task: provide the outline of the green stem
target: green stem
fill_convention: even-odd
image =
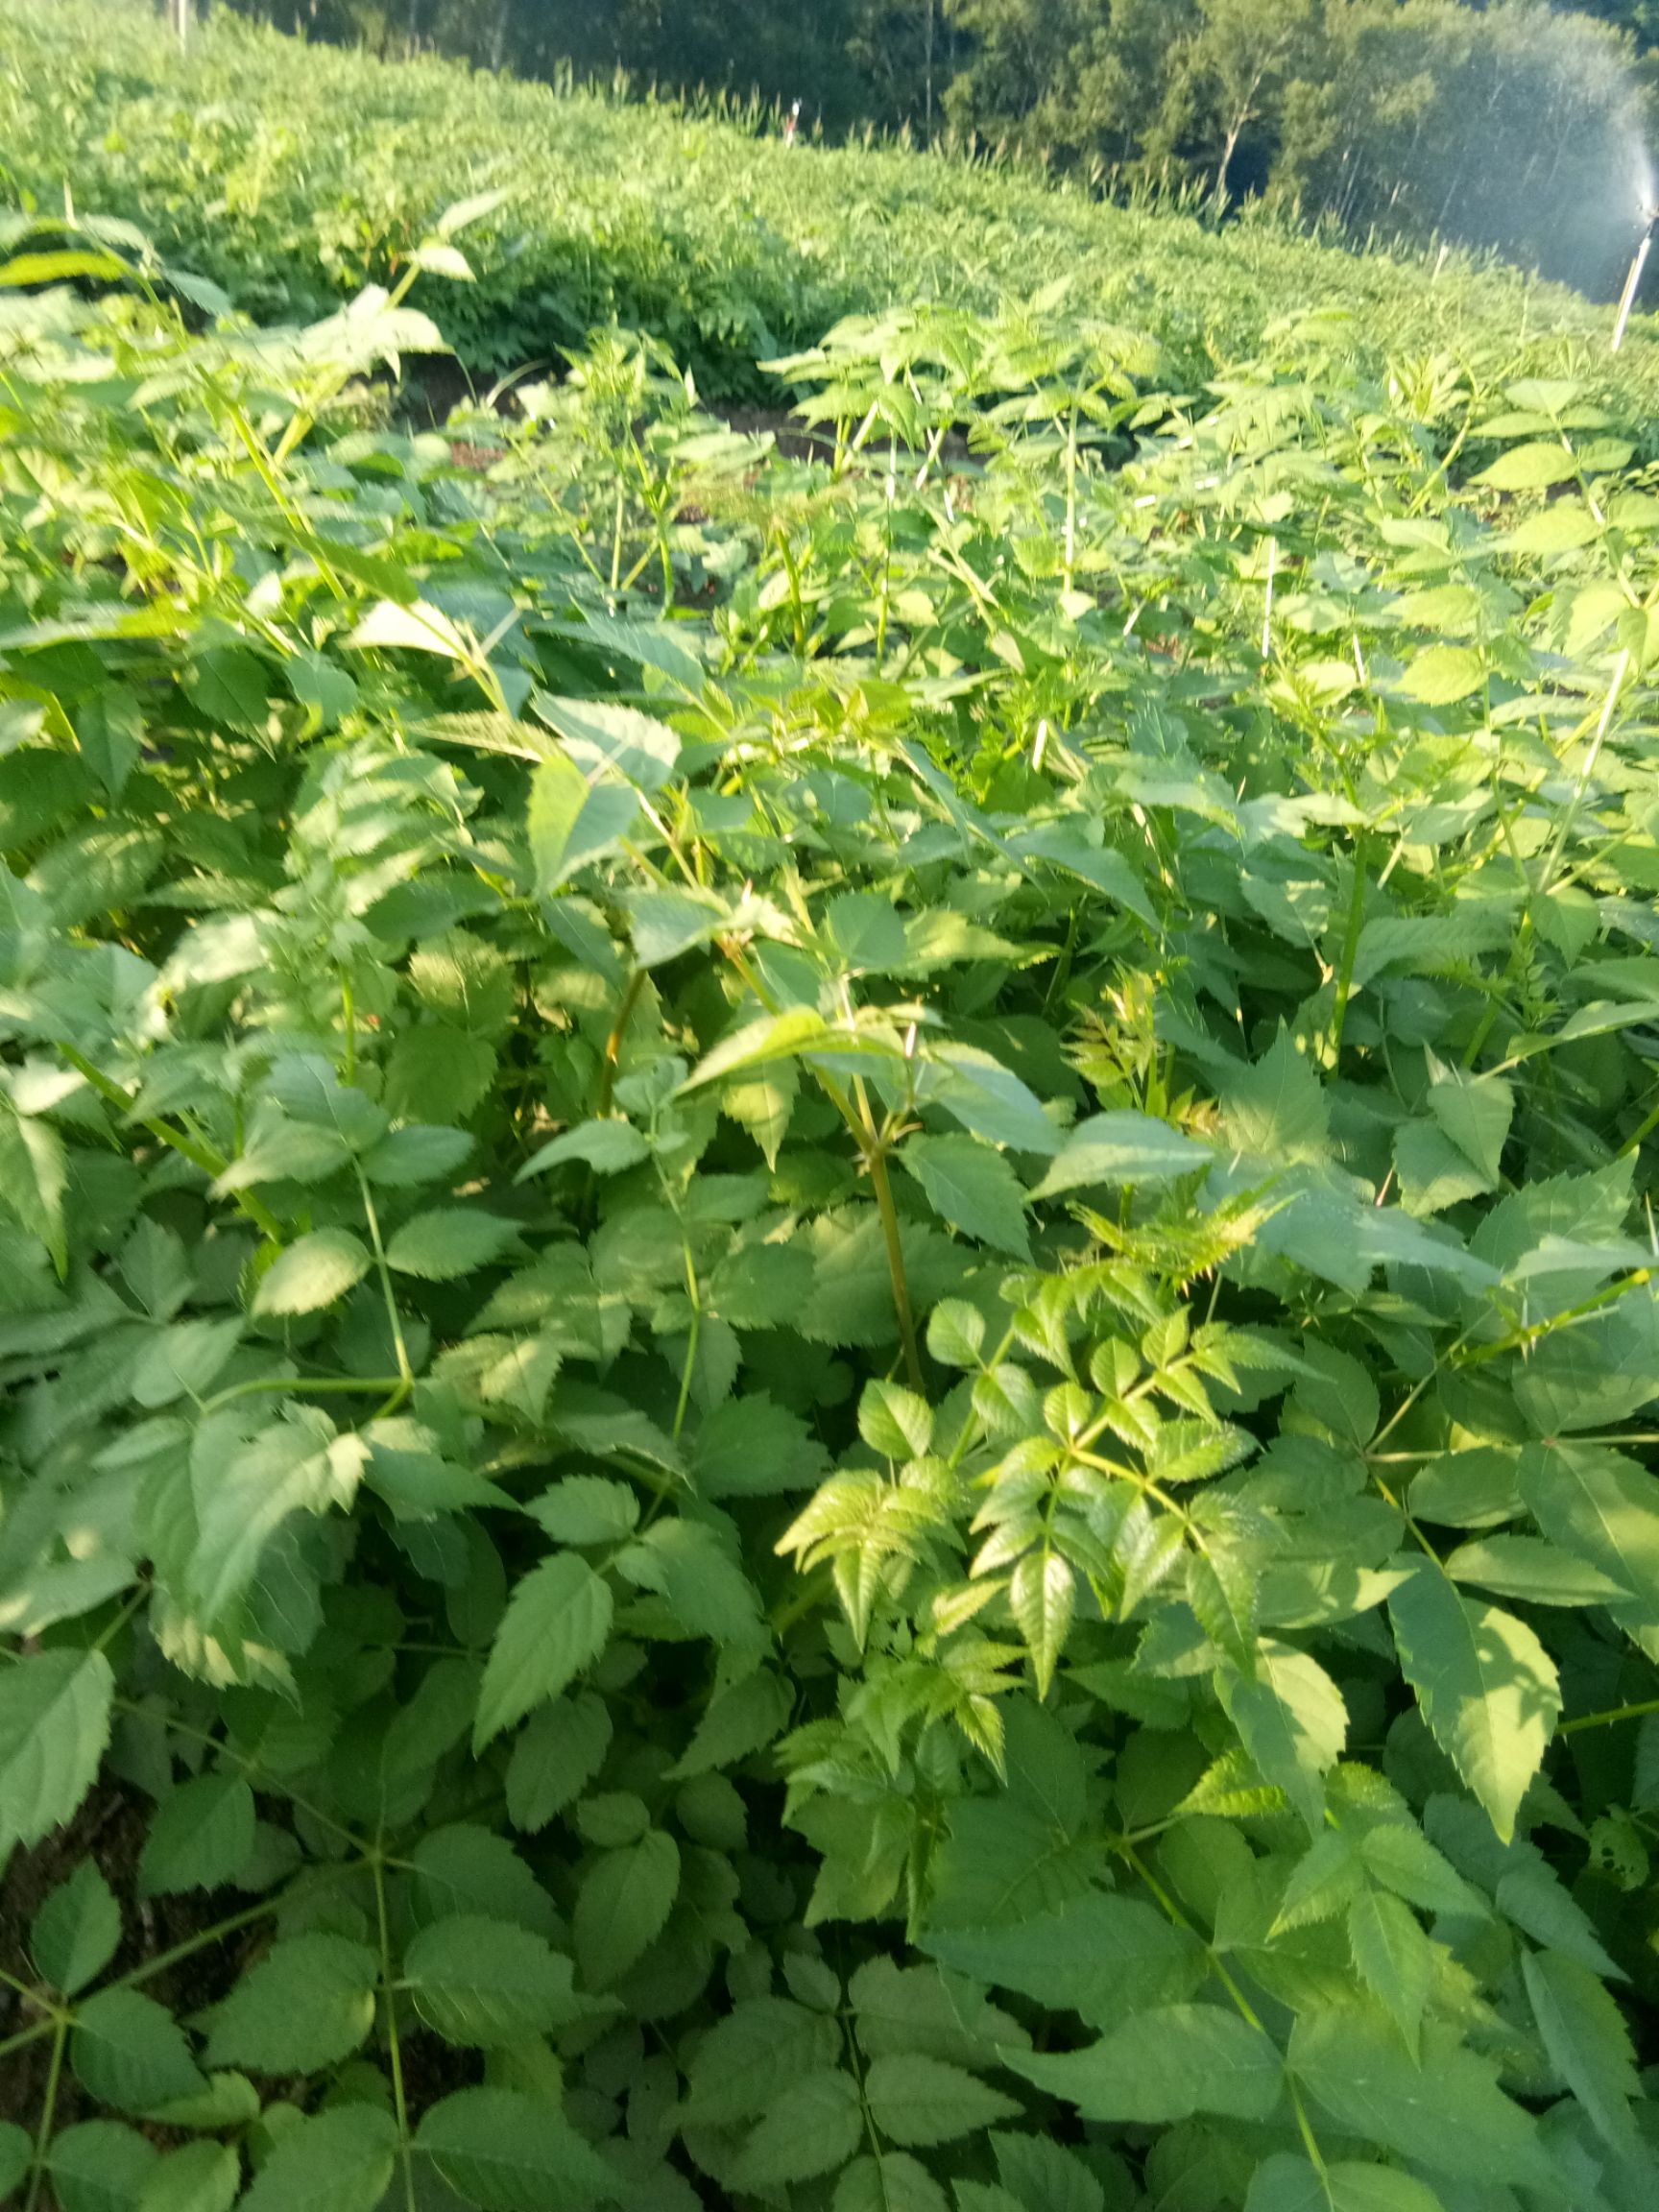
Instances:
[[[36,2022],[29,2028],[15,2032],[0,2042],[0,2057],[5,2057],[54,2032],[60,2021],[60,2015],[54,2014]]]
[[[605,1045],[599,1092],[595,1110],[597,1118],[603,1118],[610,1113],[618,1064],[627,1030],[635,1012],[646,979],[646,971],[641,968],[634,970],[625,988],[616,1018]]]
[[[1362,926],[1364,896],[1366,886],[1363,836],[1356,836],[1353,857],[1353,878],[1344,942],[1336,982],[1330,1037],[1331,1063],[1334,1073],[1338,1071],[1342,1039],[1351,993],[1358,941]]]
[[[278,1900],[269,1898],[223,1919],[147,1960],[106,1986],[116,1989],[135,1986],[249,1926],[273,1915],[279,1910]],[[325,1886],[353,1868],[344,1866],[320,1870],[321,1886]],[[285,1893],[285,1899],[291,1900],[296,1892],[292,1887]]]
[[[23,2212],[36,2212],[44,2181],[47,2157],[55,2118],[68,2031],[68,2021],[60,2017],[56,2023],[46,2086],[30,2171],[29,2184]]]
[[[380,1964],[381,1990],[385,2003],[388,2048],[400,2162],[402,2166],[406,2212],[417,2212],[410,2129],[392,1968],[389,1922],[386,1898],[382,1840],[378,1839],[371,1862],[373,1876]]]
[[[165,1121],[139,1116],[139,1123],[153,1138],[175,1150],[215,1180],[225,1172],[229,1164],[217,1150],[178,1131]],[[107,1102],[119,1108],[125,1116],[132,1116],[132,1099],[73,1046],[60,1040],[57,1046],[61,1055]],[[261,1201],[245,1192],[236,1192],[235,1203],[273,1241],[281,1242],[284,1227]]]
[[[268,1377],[250,1380],[228,1388],[204,1403],[203,1414],[218,1410],[226,1405],[250,1395],[275,1393],[301,1395],[325,1394],[380,1395],[402,1388],[403,1378],[340,1378]]]
[[[368,1181],[360,1164],[354,1163],[363,1206],[393,1339],[399,1378],[386,1407],[387,1412],[394,1411],[414,1389],[414,1376],[405,1342],[393,1282],[376,1212]]]
[[[341,969],[341,991],[343,1021],[345,1035],[344,1063],[344,1080],[349,1086],[355,1084],[357,1070],[355,1004],[353,984],[349,970]]]
[[[881,1223],[907,1377],[912,1387],[921,1393],[925,1382],[903,1255],[899,1220],[887,1169],[885,1153],[870,1125],[871,1147],[866,1154],[872,1187]],[[868,1125],[868,1106],[864,1108]]]
[[[684,1429],[700,1344],[703,1312],[692,1250],[683,1232],[683,1251],[691,1313],[687,1344],[672,1432],[673,1439],[678,1444]]]
[[[1591,1714],[1559,1723],[1557,1733],[1566,1736],[1598,1726],[1608,1725],[1659,1714],[1659,1698],[1656,1698]]]
[[[0,1982],[29,2003],[46,2011],[52,2019],[66,2018],[42,1990],[0,1967]]]

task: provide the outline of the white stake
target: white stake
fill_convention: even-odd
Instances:
[[[1659,222],[1659,210],[1651,215],[1632,264],[1621,301],[1610,350],[1616,354],[1622,348],[1647,262],[1652,247],[1655,224]]]

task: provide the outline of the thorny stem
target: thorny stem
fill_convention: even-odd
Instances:
[[[1559,1723],[1557,1733],[1567,1735],[1597,1727],[1659,1714],[1659,1697],[1586,1715]]]
[[[135,1986],[244,1928],[275,1915],[279,1908],[279,1900],[268,1898],[217,1923],[147,1960],[105,1987],[114,1989]],[[318,1887],[325,1887],[346,1873],[357,1871],[357,1864],[346,1864],[318,1870]],[[296,1889],[292,1886],[285,1891],[282,1903],[292,1899]]]

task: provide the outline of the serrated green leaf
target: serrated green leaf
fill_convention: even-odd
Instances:
[[[1070,1632],[1076,1601],[1075,1576],[1070,1563],[1045,1545],[1018,1561],[1009,1589],[1010,1610],[1031,1654],[1037,1695],[1046,1697]]]
[[[629,1122],[619,1118],[585,1121],[565,1131],[537,1150],[518,1171],[516,1180],[519,1182],[573,1162],[581,1164],[603,1175],[621,1173],[649,1157],[649,1147],[643,1136]]]
[[[285,2128],[241,2200],[238,2212],[373,2212],[393,2176],[397,2131],[391,2114],[373,2104],[354,2103],[334,2105]]]
[[[15,2122],[0,2121],[0,2201],[6,2200],[22,2180],[32,2162],[35,2148],[33,2138]]]
[[[1388,1599],[1402,1669],[1414,1690],[1428,1726],[1487,1812],[1501,1839],[1509,1839],[1521,1800],[1541,1764],[1561,1708],[1556,1668],[1531,1630],[1512,1615],[1464,1599],[1436,1565],[1419,1568]]]
[[[1470,1075],[1457,1069],[1446,1069],[1431,1085],[1425,1101],[1441,1130],[1477,1170],[1485,1189],[1496,1189],[1502,1170],[1502,1159],[1514,1113],[1513,1086],[1497,1075]]]
[[[877,2126],[891,2141],[908,2147],[928,2147],[955,2140],[1020,2114],[1018,2104],[986,2086],[962,2067],[920,2053],[892,2053],[875,2057],[865,2071],[864,2091]]]
[[[1282,2056],[1266,2035],[1233,2013],[1209,2005],[1177,2005],[1142,2011],[1128,2026],[1083,2051],[1070,2054],[1004,2053],[1004,2064],[1043,2090],[1075,2106],[1083,2119],[1155,2125],[1185,2119],[1201,2110],[1264,2121],[1278,2104],[1283,2090]]]
[[[1025,1192],[1002,1154],[966,1135],[914,1136],[902,1148],[897,1158],[921,1187],[936,1213],[950,1226],[995,1249],[1024,1259],[1029,1254],[1029,1236],[1023,1210]]]
[[[159,2160],[155,2147],[135,2129],[115,2122],[98,2119],[72,2124],[56,2134],[51,2142],[48,2166],[53,2191],[62,2212],[136,2212],[143,2187]]]
[[[138,2212],[228,2212],[237,2196],[241,2181],[241,2161],[234,2147],[203,2141],[170,2152],[149,2173],[138,2200]]]
[[[1330,1156],[1329,1103],[1317,1076],[1286,1030],[1282,1029],[1270,1049],[1251,1067],[1229,1070],[1220,1086],[1227,1140],[1237,1151],[1280,1168],[1299,1162],[1318,1166]]]
[[[1301,2015],[1291,2034],[1289,2070],[1337,2128],[1427,2170],[1487,2184],[1548,2185],[1549,2163],[1531,2117],[1501,2092],[1495,2065],[1460,2046],[1453,2033],[1431,2023],[1425,2026],[1421,2064],[1414,2060],[1392,2025],[1379,2012],[1335,2006]]]
[[[1629,2107],[1643,2095],[1627,2027],[1617,2004],[1597,1975],[1577,1960],[1555,1951],[1523,1952],[1521,1965],[1533,2016],[1552,2066],[1583,2106],[1617,2158],[1636,2165],[1643,2159],[1643,2142]]]
[[[1204,1975],[1202,1949],[1190,1933],[1177,1928],[1145,1900],[1090,1891],[1047,1914],[1026,1916],[1006,1927],[926,1928],[919,1938],[923,1948],[956,1972],[1029,1997],[1052,2010],[1073,2010],[1094,2027],[1110,2026],[1122,2016],[1194,1996]]]
[[[1348,1909],[1347,1927],[1355,1967],[1362,1984],[1392,2017],[1408,2051],[1416,2056],[1422,2022],[1435,1976],[1434,1950],[1410,1909],[1394,1895],[1368,1889],[1356,1898]]]
[[[417,2129],[416,2144],[458,2196],[483,2212],[582,2212],[594,2203],[625,2202],[618,2178],[554,2105],[506,2087],[483,2086],[457,2091],[429,2107]]]
[[[1393,1821],[1366,1830],[1358,1841],[1359,1854],[1368,1871],[1390,1890],[1426,1911],[1477,1916],[1484,1911],[1483,1903],[1440,1851],[1413,1826]]]
[[[553,1540],[565,1545],[584,1546],[619,1543],[630,1534],[639,1521],[638,1498],[629,1485],[616,1479],[592,1476],[573,1476],[563,1479],[527,1503],[526,1509]]]
[[[154,2107],[147,2118],[159,2127],[215,2131],[245,2127],[259,2116],[260,2099],[250,2079],[242,2073],[226,2071],[209,2074],[200,2091]]]
[[[1264,1779],[1282,1789],[1314,1834],[1323,1830],[1325,1813],[1324,1777],[1340,1755],[1347,1737],[1347,1714],[1339,1690],[1314,1660],[1289,1647],[1265,1640],[1259,1647],[1256,1676],[1226,1675],[1221,1682],[1222,1699],[1244,1745]]]
[[[586,1692],[575,1698],[560,1697],[533,1712],[514,1743],[505,1783],[508,1817],[523,1833],[536,1834],[581,1794],[602,1765],[612,1738],[612,1720],[603,1700]]]
[[[457,1822],[436,1828],[421,1837],[409,1853],[417,1912],[424,1922],[461,1913],[478,1913],[493,1921],[512,1922],[534,1935],[553,1939],[559,1928],[559,1919],[545,1891],[506,1837],[472,1823]]]
[[[776,1673],[760,1668],[712,1699],[699,1719],[687,1748],[668,1771],[671,1777],[685,1779],[735,1765],[774,1742],[783,1731],[789,1718],[793,1696],[787,1684]]]
[[[1407,696],[1430,708],[1450,707],[1483,689],[1488,670],[1480,653],[1471,647],[1449,644],[1432,644],[1415,654],[1408,666],[1403,687]]]
[[[253,1850],[256,1814],[252,1791],[240,1774],[204,1775],[181,1784],[163,1801],[151,1824],[138,1865],[140,1889],[151,1896],[214,1888],[234,1880],[246,1865]]]
[[[1254,2172],[1244,2212],[1443,2212],[1441,2200],[1421,2181],[1395,2169],[1345,2160],[1330,2162],[1317,2169],[1301,2155],[1280,2152],[1266,2160]]]
[[[998,2132],[990,2137],[1000,2182],[1028,2212],[1035,2206],[1039,2212],[1105,2212],[1105,2194],[1100,2182],[1087,2168],[1077,2153],[1046,2136]]]
[[[1070,1133],[1032,1195],[1040,1200],[1089,1187],[1130,1188],[1163,1184],[1206,1169],[1213,1156],[1210,1148],[1151,1116],[1117,1109],[1083,1121]]]
[[[846,2168],[837,2183],[830,2212],[950,2212],[949,2202],[941,2186],[918,2161],[902,2151],[862,2155]]]
[[[579,1889],[573,1919],[574,1941],[584,1982],[591,1989],[604,1989],[622,1977],[661,1932],[681,1884],[681,1858],[673,1839],[661,1830],[653,1830],[635,1845],[605,1853],[588,1871]]]
[[[733,2184],[744,2191],[773,2190],[791,2183],[805,2181],[841,2166],[864,2138],[864,2126],[857,2087],[850,2076],[839,2069],[824,2069],[801,2076],[780,2090],[743,2143],[731,2169]]]
[[[802,2078],[832,2067],[841,2050],[840,2032],[833,2017],[770,1994],[741,2003],[700,2040],[688,2072],[688,2108],[697,2126],[727,2127],[760,2116],[783,2088]]]
[[[677,1516],[659,1520],[616,1557],[616,1571],[630,1581],[659,1598],[677,1623],[693,1636],[709,1637],[721,1644],[755,1644],[765,1638],[758,1595],[731,1550],[712,1527]]]
[[[373,2025],[378,1961],[369,1947],[332,1933],[310,1932],[280,1940],[250,1966],[210,2015],[205,2060],[210,2067],[244,2067],[260,2074],[309,2073],[336,2063],[361,2047]]]
[[[108,1741],[114,1678],[103,1652],[55,1648],[26,1654],[0,1671],[0,1855],[13,1844],[33,1845],[71,1817],[91,1786]]]
[[[492,1647],[479,1697],[473,1739],[475,1752],[545,1700],[561,1695],[577,1673],[602,1652],[610,1633],[613,1605],[610,1588],[578,1554],[567,1552],[549,1557],[517,1583]]]
[[[1444,1560],[1445,1571],[1455,1581],[1476,1585],[1519,1601],[1563,1606],[1608,1605],[1630,1601],[1630,1590],[1586,1560],[1534,1538],[1513,1534],[1498,1534],[1461,1544]]]
[[[362,1240],[346,1229],[332,1228],[309,1233],[285,1249],[259,1281],[252,1310],[261,1316],[297,1316],[318,1311],[341,1299],[369,1272],[372,1256]]]
[[[1659,1480],[1625,1455],[1599,1446],[1562,1440],[1527,1447],[1519,1457],[1518,1481],[1521,1496],[1548,1538],[1632,1594],[1630,1599],[1608,1603],[1614,1617],[1650,1657],[1659,1655]]]
[[[411,1938],[402,1961],[402,1981],[422,2018],[450,2043],[485,2048],[508,2045],[569,2025],[584,2009],[573,1992],[571,1960],[553,1952],[546,1942],[514,1923],[463,1912],[437,1920]]]
[[[69,2054],[75,2075],[92,2097],[118,2110],[142,2113],[170,2101],[199,2091],[204,2085],[181,2030],[165,2008],[134,1989],[112,1987],[78,2005]]]
[[[727,926],[730,918],[724,903],[712,897],[675,888],[634,893],[625,902],[637,965],[643,971],[658,967],[707,942]]]
[[[1483,470],[1475,481],[1484,486],[1507,492],[1549,489],[1572,479],[1578,466],[1569,446],[1561,440],[1542,440],[1510,446]]]
[[[472,1207],[436,1209],[417,1215],[393,1235],[386,1248],[386,1262],[396,1271],[425,1281],[445,1283],[497,1262],[517,1244],[518,1231],[517,1223]]]
[[[390,1132],[362,1155],[361,1165],[368,1181],[377,1188],[401,1190],[452,1179],[464,1166],[473,1148],[473,1139],[466,1132],[455,1128],[410,1122]]]
[[[858,1418],[859,1436],[871,1449],[899,1462],[923,1455],[928,1450],[933,1434],[933,1412],[920,1393],[879,1379],[867,1384],[860,1400]]]
[[[631,834],[639,818],[639,799],[633,789],[622,783],[591,783],[569,757],[559,753],[543,761],[534,773],[528,817],[529,841],[540,891],[545,897],[555,894],[577,873]]]
[[[37,1970],[48,1983],[64,1994],[75,1994],[101,1972],[113,1956],[121,1940],[122,1919],[119,1905],[99,1867],[91,1859],[83,1860],[69,1879],[49,1892],[36,1911],[31,1928],[30,1952]]]

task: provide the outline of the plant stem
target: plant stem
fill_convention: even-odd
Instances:
[[[160,1119],[139,1117],[139,1125],[159,1142],[180,1154],[215,1180],[225,1172],[230,1163],[210,1146],[184,1135]],[[131,1117],[133,1101],[125,1092],[73,1046],[59,1039],[56,1046],[60,1054],[105,1100]],[[283,1226],[262,1202],[244,1191],[233,1194],[238,1207],[274,1241],[282,1241]]]
[[[389,1321],[400,1379],[384,1409],[389,1413],[414,1390],[414,1376],[405,1342],[393,1282],[374,1205],[369,1184],[360,1164],[354,1164],[372,1245]]]
[[[874,1195],[881,1223],[907,1377],[911,1386],[919,1392],[926,1386],[909,1291],[900,1228],[884,1151],[871,1127],[872,1147],[866,1154]]]
[[[408,2112],[392,1970],[389,1924],[385,1890],[383,1839],[379,1837],[370,1860],[374,1886],[382,1995],[385,2003],[388,2048],[400,2160],[402,2165],[406,2212],[417,2212]]]
[[[252,1379],[229,1387],[204,1403],[203,1412],[210,1412],[243,1397],[265,1393],[380,1395],[402,1387],[404,1378],[269,1377]]]
[[[47,2153],[51,2140],[60,2081],[69,2024],[66,2018],[60,2016],[56,2022],[47,2080],[30,2172],[28,2191],[24,2202],[24,2212],[36,2212],[44,2181]]]
[[[606,1041],[596,1110],[597,1117],[603,1118],[610,1113],[619,1058],[627,1029],[635,1012],[646,979],[646,970],[639,968],[633,972],[625,988],[614,1023]]]
[[[1343,947],[1336,983],[1330,1036],[1331,1066],[1334,1073],[1337,1071],[1347,1011],[1350,999],[1358,941],[1362,926],[1366,878],[1364,865],[1364,841],[1362,835],[1356,837],[1353,858],[1353,880]]]
[[[1659,1697],[1591,1714],[1559,1723],[1557,1733],[1564,1736],[1603,1725],[1608,1725],[1659,1714]]]
[[[345,1036],[343,1075],[348,1086],[355,1085],[357,1070],[355,1003],[353,986],[349,971],[343,968],[340,976],[343,1022]]]

